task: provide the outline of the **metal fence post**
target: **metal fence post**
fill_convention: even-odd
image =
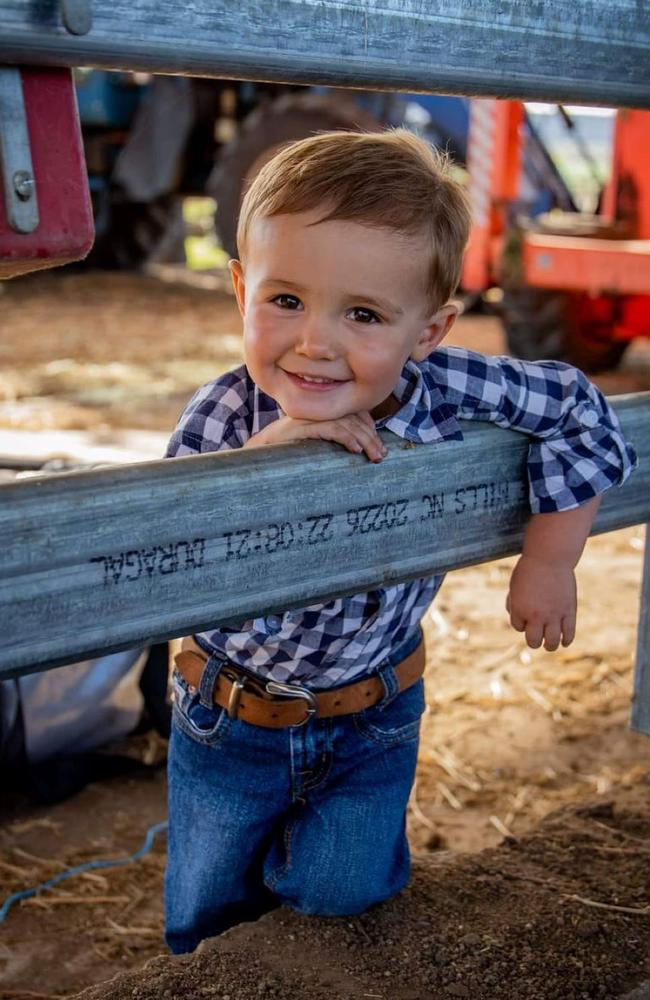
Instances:
[[[637,639],[637,647],[631,720],[631,727],[635,730],[650,735],[650,523],[646,527],[646,538],[645,543],[643,577],[640,600],[640,612]]]

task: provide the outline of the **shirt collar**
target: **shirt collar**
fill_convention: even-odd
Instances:
[[[452,408],[446,403],[441,391],[431,378],[425,378],[423,371],[415,361],[408,360],[392,393],[401,405],[397,413],[379,420],[376,427],[388,429],[400,437],[416,443],[430,443],[443,440],[462,440],[463,435]]]

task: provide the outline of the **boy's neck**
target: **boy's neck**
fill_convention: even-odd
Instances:
[[[383,401],[373,408],[371,415],[375,421],[377,421],[391,416],[398,412],[402,405],[392,393]]]

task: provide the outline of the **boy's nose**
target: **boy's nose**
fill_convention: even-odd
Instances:
[[[295,346],[296,353],[312,358],[318,359],[333,360],[338,356],[334,335],[328,330],[325,322],[317,322],[311,321],[303,326]]]

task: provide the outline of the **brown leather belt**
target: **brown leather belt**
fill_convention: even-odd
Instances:
[[[377,704],[384,696],[385,690],[380,677],[373,675],[339,688],[320,692],[313,692],[301,686],[253,679],[229,661],[221,669],[215,682],[213,698],[215,703],[228,711],[229,716],[251,724],[269,728],[279,728],[302,725],[314,716],[321,718],[355,713]],[[197,690],[208,656],[191,636],[182,640],[181,652],[175,656],[175,666],[192,690]],[[422,641],[417,648],[394,668],[400,691],[412,686],[423,674],[425,661],[424,645]]]

